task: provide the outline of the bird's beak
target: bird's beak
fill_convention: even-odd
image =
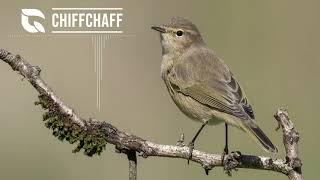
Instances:
[[[158,31],[162,33],[166,33],[166,29],[164,27],[158,26],[152,26],[151,29]]]

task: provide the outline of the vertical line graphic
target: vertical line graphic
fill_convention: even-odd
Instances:
[[[101,102],[101,55],[102,51],[101,47],[102,49],[101,42],[101,37],[102,36],[98,35],[99,39],[99,57],[98,61],[99,67],[98,66],[99,71],[98,75],[99,83],[99,88],[98,88],[99,90],[98,97],[99,95],[98,108],[100,112]]]
[[[102,67],[103,61],[103,49],[104,49],[106,44],[106,40],[109,39],[109,36],[101,35],[93,35],[92,38],[92,42],[94,53],[94,71],[96,74],[96,105],[98,110],[100,111],[101,107],[101,84],[103,76],[102,71],[103,73],[103,65]]]

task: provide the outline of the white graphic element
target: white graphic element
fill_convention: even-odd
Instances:
[[[103,49],[105,48],[106,42],[110,37],[109,36],[99,35],[95,35],[93,36],[92,37],[92,42],[94,50],[94,70],[96,74],[97,88],[96,86],[97,94],[97,108],[100,112],[101,106],[101,84],[103,72],[103,64],[102,66],[103,60]]]
[[[36,9],[21,9],[22,13],[21,14],[21,23],[23,27],[27,32],[33,33],[42,32],[40,33],[45,33],[45,30],[41,23],[40,23],[36,21],[33,22],[33,24],[32,26],[29,22],[29,18],[30,16],[41,17],[43,19],[45,19],[45,17],[43,13],[40,10]]]
[[[67,33],[71,34],[69,33],[80,34],[120,34],[124,32],[122,31],[50,31],[53,33]]]
[[[52,8],[52,10],[123,10],[123,8]]]
[[[92,16],[94,17],[92,21],[95,21],[94,24],[97,23],[99,24],[91,27],[105,27],[103,26],[111,27],[115,26],[119,28],[120,26],[120,22],[122,22],[123,14],[118,12],[123,10],[123,8],[50,8],[54,11],[58,11],[58,13],[52,13],[52,26],[54,27],[67,28],[66,30],[54,30],[50,33],[59,34],[121,34],[124,32],[120,30],[73,30],[68,28],[74,28],[76,26],[83,27],[77,23],[83,22],[88,28],[92,26],[90,24],[89,26],[85,23],[94,23],[87,20],[92,18]],[[91,14],[85,11],[105,11],[103,12],[110,11],[115,11],[119,13],[114,13],[114,15],[106,13],[101,17],[95,19],[95,13]],[[64,10],[65,14],[61,14]],[[78,10],[80,12],[74,12]],[[114,22],[117,25],[113,25]],[[82,18],[85,16],[87,18]],[[96,15],[100,15],[99,13]],[[62,22],[63,19],[63,24]]]

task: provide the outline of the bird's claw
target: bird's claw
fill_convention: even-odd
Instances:
[[[229,154],[229,151],[227,147],[225,147],[223,152],[222,155],[222,160],[221,158],[222,162],[224,162],[225,156]]]
[[[241,152],[237,151],[234,151],[229,154],[223,154],[222,160],[224,168],[225,173],[230,176],[232,175],[232,170],[238,171],[236,167],[240,164]]]
[[[189,154],[188,161],[187,161],[189,165],[189,161],[190,161],[192,157],[192,153],[194,148],[194,142],[190,142],[188,145],[189,149]]]

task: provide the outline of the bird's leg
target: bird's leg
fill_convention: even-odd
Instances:
[[[233,170],[237,170],[236,168],[240,163],[239,159],[242,157],[241,152],[237,151],[232,151],[229,155],[228,142],[228,125],[229,124],[225,123],[225,144],[224,151],[222,155],[222,165],[223,163],[225,173],[231,176],[231,171]]]
[[[188,163],[189,165],[189,161],[192,157],[192,152],[194,148],[194,145],[195,141],[202,130],[208,122],[209,121],[205,121],[205,123],[204,121],[200,128],[195,135],[191,141],[188,146],[189,148],[189,154]]]
[[[224,162],[224,160],[225,156],[229,154],[228,145],[228,125],[229,124],[225,123],[225,144],[224,151],[222,155],[222,162]]]
[[[224,153],[229,154],[228,145],[228,125],[229,124],[225,123],[225,144]]]

